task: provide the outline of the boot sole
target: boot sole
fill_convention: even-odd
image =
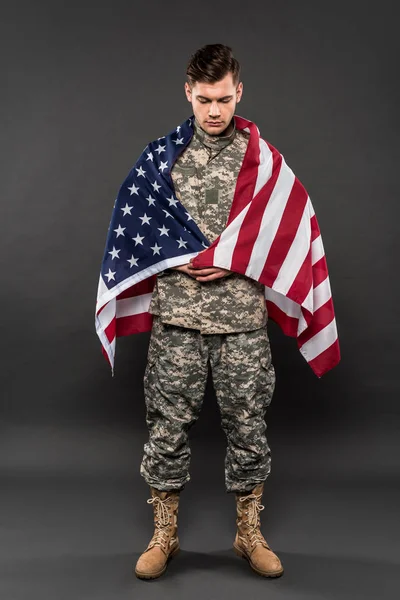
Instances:
[[[166,570],[169,562],[171,558],[179,552],[180,548],[179,544],[172,550],[168,556],[163,568],[159,571],[155,573],[151,573],[151,574],[143,572],[137,571],[135,568],[135,574],[138,578],[143,579],[155,579],[161,576]]]
[[[281,576],[284,571],[283,567],[281,570],[273,572],[268,572],[259,570],[252,562],[251,560],[244,551],[242,551],[234,542],[233,546],[235,553],[247,561],[252,569],[258,574],[262,576],[267,577],[273,578]]]

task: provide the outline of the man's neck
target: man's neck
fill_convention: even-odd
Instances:
[[[194,126],[195,132],[197,136],[202,142],[203,144],[213,146],[213,147],[222,145],[223,146],[228,144],[234,139],[235,135],[235,123],[233,117],[225,130],[219,134],[215,135],[207,132],[203,129],[195,117]]]

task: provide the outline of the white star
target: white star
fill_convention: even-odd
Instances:
[[[164,224],[162,228],[156,228],[160,230],[160,236],[163,235],[167,235],[168,237],[168,231],[171,229],[167,229]]]
[[[138,218],[142,220],[142,226],[145,222],[146,224],[150,224],[149,222],[152,217],[148,217],[145,212],[144,217],[140,217]]]
[[[159,167],[159,171],[160,170],[163,172],[164,169],[168,168],[168,162],[162,162],[161,160],[161,163]]]
[[[158,152],[159,156],[161,152],[165,152],[165,146],[162,146],[159,144],[158,148],[155,149],[156,152]]]
[[[202,243],[203,247],[208,248],[208,245],[203,242]]]
[[[155,199],[150,196],[152,195],[150,195],[145,199],[148,200],[149,204],[150,207],[152,205],[155,204]]]
[[[136,168],[136,169],[138,173],[138,176],[142,176],[145,177],[146,170],[145,172],[141,166],[138,168],[140,169]]]
[[[157,243],[154,245],[156,246],[150,247],[153,251],[153,257],[156,253],[159,254],[160,254],[160,249],[161,251],[162,247],[157,245]]]
[[[172,216],[169,212],[164,209],[162,209],[164,213],[165,212],[166,213],[166,217],[172,217]]]
[[[108,277],[108,281],[109,283],[111,279],[114,280],[115,280],[114,276],[116,273],[117,272],[112,272],[110,268],[108,272],[108,273],[105,274],[106,277]]]
[[[134,194],[139,195],[138,193],[139,187],[138,187],[133,184],[132,183],[132,187],[128,187],[128,188],[131,192],[130,196],[131,195]]]
[[[165,138],[165,136],[160,136],[162,137],[157,138],[157,140],[160,140]]]
[[[179,243],[179,248],[184,247],[186,249],[185,243],[186,244],[189,242],[182,240],[181,236],[179,240],[175,240]]]
[[[168,202],[169,202],[169,206],[173,205],[175,208],[178,202],[178,200],[174,199],[172,195],[171,198],[167,198]]]
[[[151,184],[153,187],[154,191],[158,192],[159,189],[161,189],[161,186],[157,184],[157,181],[153,181],[155,182]]]
[[[112,259],[119,258],[119,255],[120,249],[116,250],[115,247],[114,245],[112,251],[107,252],[110,254],[111,254]]]
[[[121,209],[123,212],[123,216],[125,216],[127,214],[131,215],[131,212],[130,212],[133,207],[134,206],[130,206],[126,203],[125,207],[121,208]]]
[[[146,161],[149,160],[153,161],[153,155],[150,151],[150,153],[147,153],[147,157]]]
[[[138,263],[138,259],[136,258],[134,258],[133,253],[131,259],[127,259],[127,263],[128,261],[130,264],[130,268],[132,268],[134,266],[138,266],[137,261]]]
[[[181,128],[181,127],[179,124],[176,129],[176,132],[179,133]]]
[[[123,235],[124,237],[124,233],[123,233],[126,228],[127,227],[122,228],[120,224],[117,229],[115,229],[113,230],[117,233],[117,237],[118,239],[119,235]]]
[[[183,145],[184,139],[185,138],[178,138],[175,140],[172,141],[177,145]]]
[[[145,236],[140,236],[138,233],[135,239],[133,236],[132,240],[135,241],[135,246],[137,246],[139,244],[143,245],[142,239],[143,241],[144,237]]]
[[[193,220],[189,213],[185,211],[185,213],[188,217],[188,221]]]

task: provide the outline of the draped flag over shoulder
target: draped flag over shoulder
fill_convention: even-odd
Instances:
[[[236,128],[250,133],[249,142],[238,177],[227,225],[212,245],[175,195],[171,171],[176,160],[193,137],[193,115],[172,132],[148,144],[120,188],[113,210],[99,280],[96,311],[96,330],[102,344],[102,350],[113,370],[117,337],[151,330],[153,317],[148,311],[157,273],[171,267],[187,263],[193,257],[193,267],[200,268],[213,266],[235,271],[264,284],[268,314],[281,328],[285,335],[297,338],[298,348],[318,378],[340,362],[340,351],[327,265],[319,227],[309,196],[278,150],[260,137],[258,127],[253,123],[235,114]]]

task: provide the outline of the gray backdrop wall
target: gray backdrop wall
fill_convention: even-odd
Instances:
[[[308,191],[317,214],[326,251],[342,353],[341,364],[318,381],[291,340],[270,322],[270,335],[278,385],[267,418],[272,463],[264,522],[289,571],[269,592],[287,597],[394,597],[400,556],[397,506],[399,499],[399,375],[400,359],[397,278],[399,270],[398,179],[398,48],[395,3],[275,2],[226,3],[132,2],[69,3],[57,1],[3,3],[1,14],[2,71],[1,242],[1,387],[2,411],[0,467],[2,478],[2,585],[9,598],[22,598],[28,589],[42,598],[69,585],[76,598],[124,597],[134,584],[136,597],[153,597],[130,578],[129,569],[150,536],[151,516],[145,502],[148,491],[138,471],[147,435],[142,387],[149,333],[118,340],[116,375],[113,379],[94,330],[94,313],[99,270],[113,204],[118,188],[145,145],[173,128],[192,112],[183,90],[186,63],[191,53],[203,44],[219,42],[231,45],[242,66],[243,99],[236,112],[258,123],[262,136],[278,148]],[[184,559],[186,583],[191,586],[204,565],[210,578],[216,563],[208,558],[212,550],[222,550],[213,589],[229,590],[227,578],[239,585],[265,586],[230,558],[233,501],[223,495],[224,440],[210,380],[202,414],[192,433],[192,481],[188,484],[182,514],[187,529],[186,546],[200,555]],[[344,587],[331,574],[339,572],[349,575]],[[200,578],[195,593],[207,594]],[[172,568],[177,578],[180,570],[178,559]],[[380,585],[372,573],[385,575]]]

